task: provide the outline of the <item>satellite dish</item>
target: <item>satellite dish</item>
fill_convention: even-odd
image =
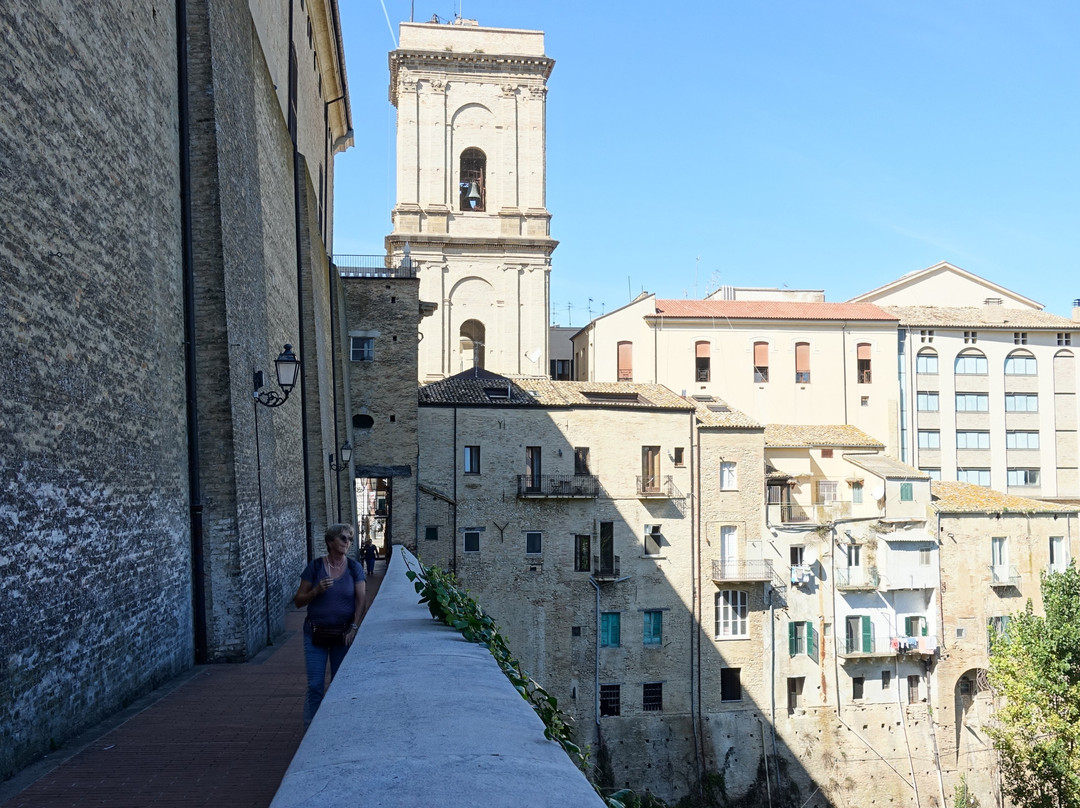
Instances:
[[[875,501],[880,500],[885,496],[885,490],[883,486],[878,486],[871,491],[871,496]]]
[[[534,348],[525,355],[528,360],[534,363],[537,361],[541,354],[541,348]]]

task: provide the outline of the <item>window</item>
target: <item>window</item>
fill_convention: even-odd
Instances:
[[[710,343],[706,341],[698,341],[695,345],[695,379],[699,382],[706,382],[710,381]]]
[[[907,677],[908,687],[908,703],[914,703],[920,701],[920,676],[916,675],[910,675]]]
[[[659,610],[648,610],[643,613],[643,641],[644,645],[662,645],[662,631],[663,613]]]
[[[964,331],[963,334],[964,343],[973,344],[977,342],[977,331]]]
[[[1027,354],[1013,354],[1006,358],[1004,371],[1006,375],[1037,375],[1037,362],[1035,357]]]
[[[438,526],[425,526],[425,540],[433,541],[438,540]]]
[[[1039,433],[1036,431],[1008,431],[1006,434],[1006,449],[1039,449]]]
[[[374,419],[371,415],[364,413],[353,415],[353,425],[355,429],[359,429],[370,430],[374,425]]]
[[[468,148],[463,151],[460,158],[459,185],[459,210],[464,211],[484,211],[486,206],[486,189],[485,185],[486,159],[485,153],[476,148]]]
[[[574,553],[575,565],[574,570],[580,572],[587,572],[591,570],[591,535],[587,534],[575,534],[575,549]]]
[[[865,678],[861,676],[856,677],[852,677],[852,700],[862,700],[864,697],[864,686]]]
[[[538,446],[526,446],[525,451],[525,489],[528,491],[539,491],[541,487],[542,455],[542,449]]]
[[[855,543],[846,545],[847,551],[847,566],[850,568],[861,566],[861,546]]]
[[[803,546],[791,546],[789,549],[789,555],[790,565],[798,567],[804,565],[805,549]]]
[[[1057,332],[1057,346],[1067,346],[1071,345],[1071,333],[1067,332]]]
[[[873,653],[875,645],[874,628],[870,616],[864,615],[853,615],[847,617],[845,623],[845,652],[849,654],[856,653]]]
[[[917,407],[918,411],[927,412],[939,412],[939,393],[936,391],[919,391],[917,394]]]
[[[633,381],[633,343],[630,341],[621,341],[617,343],[617,381]]]
[[[810,383],[810,344],[805,342],[799,342],[795,344],[795,383]]]
[[[857,346],[857,382],[861,384],[866,384],[871,382],[871,345],[867,343],[859,343]]]
[[[721,702],[740,701],[742,698],[740,672],[740,668],[724,668],[720,670],[721,676]]]
[[[468,474],[480,474],[480,446],[464,446],[464,458],[463,473]]]
[[[660,477],[660,446],[642,446],[641,450],[642,462],[642,477],[640,491],[645,492],[656,492],[660,491],[661,482]]]
[[[863,499],[864,487],[861,481],[851,482],[852,502],[854,504],[863,504]]]
[[[988,364],[987,359],[983,354],[977,353],[970,353],[957,356],[955,363],[955,371],[956,375],[986,375],[988,372]]]
[[[986,487],[990,487],[990,470],[987,468],[958,468],[957,473],[957,480],[961,482],[965,482]]]
[[[913,501],[913,484],[910,482],[902,482],[900,485],[900,502],[909,502]]]
[[[788,630],[789,655],[793,657],[800,654],[805,654],[816,660],[818,653],[817,633],[811,621],[789,621]]]
[[[941,480],[941,471],[940,467],[920,467],[920,471],[928,474],[931,480]]]
[[[642,710],[647,712],[652,711],[663,711],[663,684],[658,682],[652,683],[644,683],[642,686]]]
[[[736,462],[722,461],[720,469],[720,490],[737,490],[736,467]]]
[[[787,681],[788,705],[788,711],[790,715],[796,710],[802,708],[803,704],[803,699],[804,677],[789,677]]]
[[[480,551],[480,531],[464,531],[463,536],[463,550],[467,553]]]
[[[486,329],[483,323],[474,319],[463,322],[459,330],[459,363],[462,371],[472,368],[484,368],[486,360],[485,355]],[[504,394],[498,395],[496,390],[485,389],[488,398],[493,399],[497,397],[505,399],[510,397],[509,385],[502,388]]]
[[[542,533],[538,531],[529,531],[525,533],[526,545],[526,554],[534,555],[542,553]]]
[[[881,686],[882,690],[887,690],[891,689],[891,679],[892,675],[891,671],[887,670],[883,670],[881,673]]]
[[[1014,344],[1019,345],[1026,345],[1028,341],[1028,336],[1027,332],[1014,332]]]
[[[1035,486],[1039,484],[1039,470],[1032,468],[1009,468],[1007,471],[1007,486]]]
[[[1006,633],[1010,619],[1010,616],[993,616],[989,618],[988,627],[988,648],[992,647],[993,642],[996,638],[1000,638]]]
[[[927,567],[931,566],[932,558],[932,550],[928,548],[919,548],[919,565],[923,567]]]
[[[575,447],[574,452],[574,471],[575,475],[586,475],[590,474],[589,465],[589,447]]]
[[[748,597],[747,592],[738,590],[721,590],[715,595],[716,613],[716,638],[725,638],[748,637]]]
[[[940,432],[937,430],[918,430],[918,447],[921,449],[940,449]]]
[[[673,450],[673,465],[677,467],[682,467],[685,465],[684,456],[684,447],[675,447]]]
[[[754,382],[759,383],[767,383],[769,380],[769,347],[767,342],[755,342],[753,347],[754,355]]]
[[[822,448],[821,451],[821,457],[825,459],[832,458],[834,455],[834,450],[831,448]]]
[[[602,684],[600,687],[600,714],[602,717],[611,716],[619,716],[621,713],[621,686],[616,684]]]
[[[1006,566],[1008,563],[1008,552],[1007,537],[992,537],[991,543],[992,559],[992,565],[996,567]]]
[[[657,524],[648,524],[644,526],[644,554],[648,556],[661,554],[662,540],[661,525]]]
[[[827,505],[837,501],[837,482],[829,480],[819,480],[817,483],[817,504]]]
[[[621,638],[621,613],[617,612],[601,612],[601,647],[619,647]]]
[[[928,625],[925,617],[921,616],[909,616],[905,617],[905,636],[910,637],[927,636],[928,632]]]
[[[956,436],[956,443],[957,449],[984,450],[990,448],[990,435],[989,431],[957,431]]]
[[[938,374],[938,357],[936,353],[927,351],[918,354],[916,358],[916,373],[934,375]]]
[[[352,361],[373,361],[374,357],[374,337],[366,337],[354,336],[350,338],[350,357]]]
[[[989,406],[989,397],[987,393],[956,393],[956,412],[988,412]]]
[[[1038,398],[1037,394],[1020,393],[1006,393],[1005,398],[1005,408],[1006,412],[1038,412]]]
[[[934,339],[934,330],[926,329],[921,329],[920,332],[920,341],[924,343],[932,343]]]
[[[869,396],[860,396],[860,406],[865,407],[869,407]]]

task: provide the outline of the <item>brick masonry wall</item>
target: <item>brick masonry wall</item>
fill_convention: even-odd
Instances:
[[[0,776],[10,775],[29,759],[189,666],[193,655],[184,407],[174,15],[140,4],[105,0],[95,3],[43,3],[31,14],[9,3],[0,8],[0,34],[6,43],[0,71],[0,216],[5,224],[0,242],[0,355],[4,356],[0,452],[0,667]]]

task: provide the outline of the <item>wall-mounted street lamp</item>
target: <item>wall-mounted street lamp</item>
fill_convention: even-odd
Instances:
[[[253,395],[255,403],[271,407],[281,406],[288,398],[297,381],[301,363],[293,353],[291,344],[285,344],[284,349],[275,361],[275,370],[278,384],[282,391],[282,395],[274,391],[259,392],[265,383],[263,371],[259,370],[254,371],[253,378]]]
[[[329,453],[329,466],[331,470],[338,472],[347,468],[353,451],[350,443],[347,440],[341,447],[339,451],[340,459],[340,463],[335,463],[335,458],[333,453]]]

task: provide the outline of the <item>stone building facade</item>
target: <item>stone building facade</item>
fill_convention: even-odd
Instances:
[[[335,367],[328,254],[333,181],[332,156],[350,143],[351,126],[336,3],[190,1],[166,10],[120,0],[78,4],[44,3],[32,15],[5,5],[0,20],[8,47],[2,70],[0,212],[6,224],[0,252],[4,330],[0,345],[10,362],[4,376],[0,580],[5,610],[0,625],[0,682],[7,697],[0,706],[0,772],[3,776],[196,662],[247,659],[281,629],[285,605],[330,512],[325,454],[342,428],[345,380]],[[263,393],[275,390],[273,361],[289,342],[301,363],[300,381],[281,407],[253,404],[255,372],[264,372]]]
[[[544,54],[543,32],[485,28],[463,19],[451,25],[401,23],[398,49],[390,54],[390,99],[397,108],[397,168],[393,231],[385,241],[394,266],[401,263],[407,244],[420,281],[420,299],[438,304],[438,310],[421,324],[418,377],[425,382],[453,375],[474,365],[501,373],[537,375],[547,373],[550,256],[558,243],[551,239],[546,201],[546,83],[555,62]]]

